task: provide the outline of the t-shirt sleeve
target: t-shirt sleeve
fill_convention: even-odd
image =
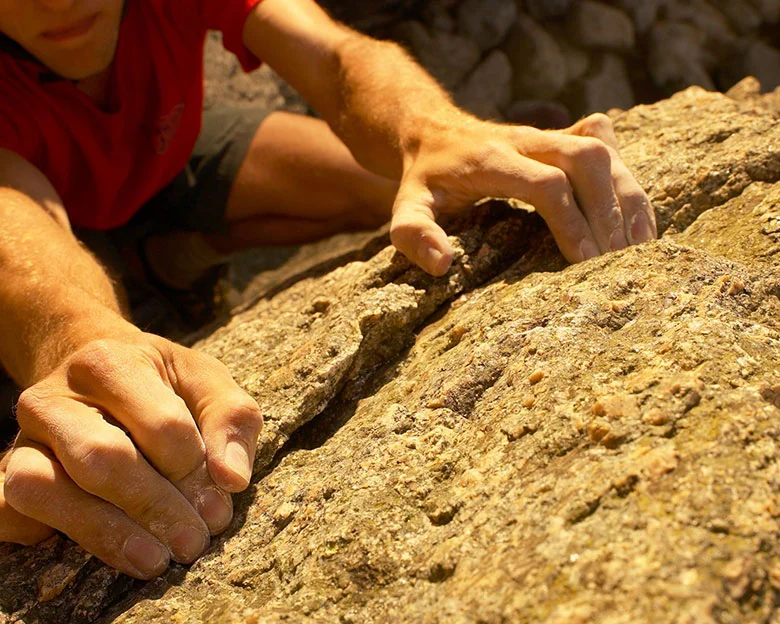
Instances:
[[[254,8],[262,0],[200,0],[204,20],[207,29],[219,31],[222,33],[224,47],[238,58],[244,71],[248,72],[257,69],[262,62],[247,49],[243,42],[243,29],[247,18]]]

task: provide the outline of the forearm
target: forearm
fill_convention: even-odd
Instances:
[[[472,118],[456,107],[447,93],[400,47],[393,43],[377,41],[355,33],[344,40],[337,50],[337,61],[333,78],[338,87],[334,92],[339,97],[328,122],[364,166],[385,176],[399,179],[404,169],[404,158],[413,157],[425,136],[433,137]]]
[[[0,187],[0,285],[0,361],[9,374],[23,387],[29,386],[48,374],[68,355],[91,340],[134,331],[132,325],[124,319],[111,281],[96,260],[82,248],[76,239],[43,210],[41,206],[22,192]]]
[[[248,19],[244,31],[244,40],[249,49],[266,61],[316,109],[348,147],[360,164],[375,173],[398,180],[403,172],[404,158],[412,156],[424,135],[436,136],[438,132],[461,125],[453,122],[473,119],[454,106],[448,94],[397,44],[371,39],[331,20],[321,8],[309,0],[263,0]]]

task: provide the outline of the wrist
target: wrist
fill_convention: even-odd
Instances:
[[[38,340],[32,340],[32,351],[27,359],[27,366],[22,366],[18,378],[23,387],[28,387],[48,376],[73,354],[91,342],[103,339],[116,339],[142,332],[116,310],[95,302],[80,306],[78,310],[65,310],[53,315],[47,319],[45,331],[39,335]]]
[[[452,105],[407,123],[402,131],[399,143],[402,155],[404,173],[406,172],[417,159],[421,152],[429,153],[433,152],[446,151],[455,143],[462,143],[468,135],[474,132],[481,132],[484,137],[485,122]]]

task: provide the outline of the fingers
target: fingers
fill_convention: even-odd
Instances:
[[[604,114],[595,114],[582,120],[565,131],[547,132],[521,127],[514,129],[519,151],[528,157],[564,171],[572,184],[577,202],[589,223],[600,252],[621,249],[630,243],[640,243],[655,237],[655,219],[649,200],[628,170],[617,152],[617,142],[611,122]]]
[[[589,223],[599,250],[605,252],[624,248],[627,244],[621,207],[613,186],[612,171],[612,153],[605,143],[595,138],[576,138],[555,133],[545,133],[540,135],[535,132],[530,135],[524,148],[525,154],[533,159],[558,168],[564,172],[572,183],[577,201]]]
[[[246,488],[251,477],[257,440],[263,423],[262,415],[256,402],[236,384],[226,367],[217,360],[192,350],[168,343],[170,347],[169,368],[174,389],[184,400],[197,422],[206,448],[208,470],[215,483],[229,492],[237,492]]]
[[[79,352],[69,366],[68,383],[71,389],[90,404],[99,406],[103,412],[109,414],[127,429],[135,443],[154,467],[170,481],[178,481],[190,474],[205,461],[205,448],[196,424],[185,403],[162,379],[159,372],[143,351],[123,349],[111,341],[97,341]]]
[[[405,177],[397,195],[391,228],[391,239],[395,246],[414,262],[433,275],[443,275],[452,262],[452,249],[443,231],[434,221],[438,212],[460,207],[485,197],[517,198],[532,204],[547,223],[561,251],[570,262],[578,262],[606,252],[649,240],[656,236],[655,218],[649,200],[620,158],[611,121],[605,115],[597,114],[584,119],[565,131],[542,131],[527,127],[490,125],[482,127],[479,133],[462,139],[462,144],[450,145],[449,152],[419,157]]]
[[[435,222],[434,199],[430,189],[420,182],[412,180],[402,184],[396,197],[391,224],[390,234],[393,245],[413,262],[430,274],[436,276],[444,275],[451,266],[454,252],[443,229]]]
[[[578,262],[599,255],[600,250],[589,224],[577,205],[569,179],[563,170],[507,150],[503,153],[494,154],[477,176],[472,177],[470,190],[475,198],[488,197],[504,197],[520,199],[534,206],[539,214],[547,223],[561,251],[570,262]],[[402,186],[399,196],[404,192],[406,184]],[[426,221],[432,223],[432,215]],[[393,224],[397,221],[394,215]]]
[[[618,145],[611,120],[606,115],[598,113],[584,118],[563,132],[586,137],[594,137],[604,142],[610,148],[612,181],[614,189],[622,210],[626,235],[629,243],[636,244],[657,238],[657,228],[654,210],[646,194],[639,185],[618,154]]]
[[[617,156],[612,162],[612,168],[613,182],[617,197],[619,197],[622,211],[626,236],[630,244],[638,244],[658,238],[655,213],[648,197],[638,184],[625,165]]]
[[[49,537],[55,533],[53,528],[24,515],[12,507],[6,499],[4,492],[6,476],[4,469],[0,473],[0,542],[11,542],[26,545],[33,545]]]
[[[11,455],[3,488],[4,497],[17,512],[25,515],[27,523],[39,527],[48,525],[61,531],[104,562],[136,578],[149,579],[159,575],[167,568],[169,561],[169,550],[157,539],[134,522],[113,505],[87,493],[73,482],[60,464],[40,445],[28,441],[17,445]]]
[[[125,514],[167,546],[175,560],[186,563],[193,562],[209,544],[209,531],[203,520],[179,490],[149,464],[127,435],[120,429],[106,422],[98,411],[78,401],[62,397],[45,397],[37,387],[22,394],[17,407],[17,415],[21,428],[31,440],[51,449],[71,480],[82,490],[122,510]],[[43,521],[58,528],[63,526],[62,522],[56,525]],[[12,505],[20,511],[25,512],[11,501]],[[11,466],[15,459],[15,451],[11,459]],[[66,527],[63,532],[70,534]],[[69,517],[68,522],[76,521]]]
[[[206,449],[198,427],[186,404],[162,378],[157,364],[142,350],[126,350],[109,341],[98,341],[80,352],[71,363],[68,374],[69,387],[87,403],[99,406],[102,412],[111,416],[129,432],[134,443],[157,471],[180,490],[205,521],[211,534],[219,533],[228,525],[232,517],[232,501],[220,491],[206,470]],[[160,340],[165,349],[170,343]],[[199,371],[192,371],[196,375],[207,374]]]
[[[511,174],[505,175],[499,187],[508,197],[515,197],[533,205],[538,213],[546,222],[560,250],[569,262],[579,262],[599,255],[600,249],[588,222],[582,213],[575,198],[569,178],[561,169],[547,165],[529,158],[520,157],[517,170]]]
[[[618,151],[618,145],[613,125],[609,117],[602,113],[595,113],[581,119],[567,129],[557,131],[557,133],[598,138],[614,150]]]

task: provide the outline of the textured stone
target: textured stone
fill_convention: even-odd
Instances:
[[[727,17],[735,31],[741,34],[745,34],[755,30],[762,24],[762,17],[753,5],[747,0],[710,0],[715,7],[719,10]]]
[[[207,36],[205,53],[209,61],[204,68],[204,107],[208,109],[218,102],[227,102],[236,107],[259,107],[267,110],[284,109],[293,112],[304,113],[308,111],[308,107],[304,100],[272,71],[267,65],[250,74],[245,74],[235,56],[224,50],[220,33],[212,32]]]
[[[693,26],[705,35],[706,49],[710,56],[707,62],[708,66],[712,66],[721,58],[730,52],[732,46],[738,39],[728,19],[707,0],[669,0],[664,6],[664,18],[671,22],[679,22],[689,24]]]
[[[545,19],[559,17],[566,14],[574,0],[523,0],[523,8],[535,19]]]
[[[704,49],[706,37],[699,29],[686,23],[676,22],[658,22],[649,32],[649,43],[648,66],[650,75],[656,85],[669,94],[684,88],[695,85],[714,91],[714,84],[706,68],[707,54]]]
[[[359,2],[349,2],[342,0],[322,0],[321,4],[336,18],[362,30],[372,31],[395,23],[404,17],[417,2],[413,0],[363,0]]]
[[[394,35],[402,41],[407,43],[414,55],[433,77],[437,79],[446,89],[451,91],[455,89],[476,65],[480,59],[480,50],[476,43],[467,38],[445,32],[428,30],[422,23],[414,21],[407,21],[400,24],[395,28]]]
[[[775,23],[780,22],[780,0],[750,0],[751,4],[756,8],[762,16],[764,20],[770,23]]]
[[[584,115],[599,111],[605,112],[612,108],[626,109],[632,107],[635,102],[625,62],[620,57],[610,54],[602,54],[595,59],[585,77],[569,86],[561,99],[575,115]]]
[[[517,8],[515,0],[463,0],[460,4],[457,11],[457,21],[459,30],[461,34],[474,40],[482,50],[488,50],[498,46],[502,43],[517,15]]]
[[[452,0],[434,0],[425,2],[421,9],[420,15],[423,22],[432,29],[444,32],[454,33],[457,27],[457,23],[451,12],[452,8],[458,3]]]
[[[536,215],[491,203],[449,225],[459,257],[448,275],[438,280],[425,275],[388,247],[385,232],[340,239],[328,256],[325,245],[254,288],[255,297],[231,320],[194,346],[224,359],[237,378],[263,405],[268,417],[253,484],[236,499],[236,519],[202,559],[190,568],[176,565],[157,581],[143,584],[116,574],[60,536],[33,548],[0,545],[0,621],[52,623],[232,623],[539,622],[547,623],[774,622],[780,585],[780,375],[780,111],[746,82],[729,97],[694,88],[652,106],[639,106],[614,118],[622,153],[657,209],[662,239],[567,267]]]
[[[780,88],[776,88],[773,92],[762,94],[762,87],[759,81],[753,77],[745,78],[728,90],[727,95],[732,98],[748,106],[752,109],[763,108],[768,112],[780,110]]]
[[[513,67],[513,94],[516,99],[546,99],[555,96],[567,82],[566,61],[557,43],[551,34],[526,15],[520,14],[515,22],[503,47]]]
[[[586,74],[591,65],[591,55],[584,49],[572,44],[564,37],[559,37],[558,40],[560,49],[565,60],[567,80],[572,81],[580,79]]]
[[[744,76],[755,76],[766,91],[773,90],[780,85],[780,50],[767,44],[760,40],[744,39],[735,48],[735,52],[717,74],[723,87],[729,87],[740,80]]]
[[[622,11],[606,4],[592,0],[580,0],[567,15],[567,21],[571,37],[581,45],[589,48],[624,51],[633,47],[635,40],[634,26],[630,18]]]
[[[493,50],[473,72],[455,94],[455,100],[463,108],[482,118],[500,118],[502,110],[510,103],[512,96],[512,67],[505,53],[499,50]]]
[[[642,34],[647,31],[656,20],[660,8],[665,4],[666,0],[618,0],[617,5],[630,16],[634,24],[637,33]]]

